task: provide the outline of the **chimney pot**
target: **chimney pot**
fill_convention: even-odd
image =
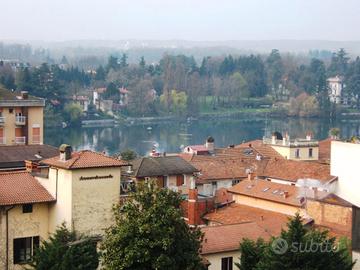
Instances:
[[[28,91],[21,91],[21,98],[25,100],[28,99]]]
[[[71,159],[72,152],[72,148],[71,146],[66,144],[62,144],[59,149],[60,153],[60,160],[65,161],[69,160],[70,159]]]

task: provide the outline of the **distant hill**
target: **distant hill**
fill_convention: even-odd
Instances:
[[[356,56],[360,55],[360,41],[338,41],[316,40],[250,40],[218,41],[199,41],[177,40],[73,40],[71,41],[55,42],[33,41],[7,41],[3,43],[4,45],[11,44],[25,44],[30,45],[35,50],[39,48],[46,49],[41,51],[43,60],[48,56],[58,61],[64,55],[71,59],[77,59],[87,57],[98,57],[98,63],[105,63],[110,54],[116,55],[120,55],[125,51],[129,57],[128,62],[138,62],[143,55],[148,63],[157,62],[165,53],[172,54],[180,54],[193,55],[198,62],[205,56],[219,56],[227,54],[234,54],[234,55],[255,53],[266,54],[270,52],[274,48],[278,49],[283,53],[287,52],[307,55],[311,51],[325,51],[329,54],[343,47],[352,56]],[[0,58],[6,58],[6,55],[1,55],[1,40],[0,42]],[[23,57],[19,56],[20,60],[29,60]]]

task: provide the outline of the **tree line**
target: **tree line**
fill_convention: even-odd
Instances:
[[[63,111],[66,97],[79,93],[91,94],[86,90],[101,87],[107,87],[105,97],[118,102],[119,98],[118,88],[123,87],[129,89],[129,104],[121,113],[127,115],[136,116],[170,114],[179,114],[189,116],[195,116],[203,111],[203,107],[214,111],[224,108],[239,108],[269,102],[293,102],[301,105],[301,101],[305,100],[311,110],[315,106],[318,113],[330,118],[335,107],[329,102],[327,78],[338,75],[343,77],[346,86],[344,90],[348,96],[352,97],[356,106],[360,109],[360,58],[350,59],[345,50],[341,49],[332,55],[330,61],[325,62],[319,58],[301,59],[291,54],[282,54],[274,48],[268,55],[228,55],[220,57],[204,57],[200,63],[196,62],[193,56],[179,55],[164,55],[158,63],[147,63],[143,56],[136,65],[128,63],[128,56],[123,53],[120,57],[110,56],[106,65],[100,65],[94,70],[83,70],[68,64],[66,57],[62,59],[60,64],[51,64],[45,63],[39,66],[20,68],[15,72],[5,62],[0,62],[0,83],[10,89],[28,90],[31,94],[51,100],[58,100],[60,105],[54,110]],[[148,94],[153,88],[159,98],[154,99]],[[293,108],[298,106],[289,106]]]

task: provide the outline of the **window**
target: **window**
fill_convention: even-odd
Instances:
[[[40,128],[38,127],[33,127],[32,130],[33,139],[31,140],[33,140],[33,144],[39,144],[40,142]]]
[[[33,236],[35,237],[18,238],[13,240],[14,252],[14,264],[16,264],[27,263],[31,261],[32,257],[34,254],[34,250],[39,247],[39,236]]]
[[[226,258],[222,258],[221,261],[221,270],[232,270],[233,268],[233,258],[231,257],[224,257]]]
[[[23,214],[24,213],[32,213],[33,211],[33,205],[31,204],[24,204],[22,207]]]
[[[233,186],[239,183],[241,181],[239,180],[232,180],[232,184]]]
[[[9,108],[9,113],[12,114],[13,112],[13,108]]]
[[[295,152],[295,156],[296,158],[300,158],[300,149],[296,149]]]
[[[177,175],[176,178],[176,186],[180,186],[184,185],[184,175]]]
[[[309,150],[309,157],[313,157],[313,149],[311,147]]]

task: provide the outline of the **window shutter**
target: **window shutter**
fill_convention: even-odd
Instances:
[[[21,241],[23,239],[14,239],[13,242],[13,253],[14,257],[13,262],[14,260],[14,264],[16,264],[20,262],[20,257]]]

